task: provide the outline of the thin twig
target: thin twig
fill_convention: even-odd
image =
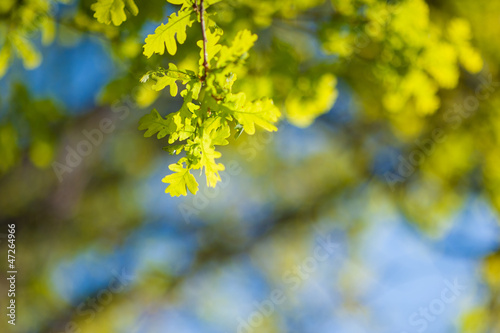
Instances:
[[[206,30],[206,26],[204,16],[204,10],[205,12],[204,4],[204,0],[200,0],[200,12],[199,10],[200,16],[200,20],[202,33],[203,43],[203,55],[204,57],[203,62],[203,66],[205,70],[205,72],[202,77],[202,80],[205,80],[207,73],[209,69],[208,62],[207,43]]]

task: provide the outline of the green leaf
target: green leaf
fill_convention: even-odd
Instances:
[[[196,194],[198,190],[198,184],[194,176],[190,173],[188,168],[184,168],[182,163],[180,160],[179,163],[169,165],[169,169],[175,173],[165,176],[162,180],[162,182],[171,184],[166,188],[165,193],[168,193],[172,196],[186,196],[187,192],[186,187],[192,194]]]
[[[238,139],[240,137],[244,130],[243,126],[241,124],[237,124],[235,127],[236,132],[234,136],[235,139]]]
[[[178,91],[178,87],[176,81],[180,81],[185,84],[193,80],[198,81],[198,77],[193,72],[189,71],[183,71],[178,69],[175,64],[169,63],[169,69],[163,69],[161,68],[156,71],[151,71],[147,73],[141,78],[141,82],[145,82],[149,80],[149,78],[153,78],[157,82],[152,87],[153,90],[159,91],[163,89],[167,86],[170,86],[170,93],[172,96],[176,96]]]
[[[148,114],[142,117],[139,122],[139,130],[146,130],[143,137],[150,137],[156,133],[158,133],[156,138],[161,139],[170,134],[174,132],[178,128],[173,120],[173,114],[169,114],[166,119],[161,116],[156,109],[153,109],[150,114]]]
[[[46,16],[45,16],[40,19],[40,27],[42,39],[42,44],[44,45],[48,45],[53,42],[54,38],[55,38],[56,26],[55,21],[52,17]]]
[[[125,11],[125,6],[129,10],[132,15],[136,16],[138,13],[138,8],[133,0],[126,0],[126,4],[123,0],[98,0],[97,2],[91,5],[91,9],[95,11],[94,16],[98,21],[98,22],[103,23],[108,25],[112,23],[116,26],[121,25],[127,18]]]
[[[206,4],[206,7],[213,5],[223,0],[205,0]]]
[[[203,166],[205,173],[207,182],[207,186],[211,187],[215,187],[216,183],[221,180],[219,173],[219,171],[223,171],[225,169],[224,165],[220,163],[216,163],[215,159],[221,157],[221,153],[216,151],[214,147],[211,135],[207,130],[203,131],[203,136],[199,143],[200,143],[201,152],[201,156],[200,163],[202,168]]]
[[[227,122],[222,117],[216,116],[218,117],[212,118],[210,125],[206,126],[205,130],[209,133],[212,140],[212,145],[226,145],[229,143],[227,139],[230,135],[230,127]]]
[[[247,58],[249,49],[252,47],[257,39],[257,35],[253,34],[248,30],[245,29],[238,32],[232,43],[231,47],[224,46],[221,48],[219,57],[217,63],[217,68],[221,68],[226,66],[239,60],[243,60]]]
[[[126,5],[128,10],[130,11],[132,15],[137,16],[139,12],[138,8],[134,1],[132,0],[126,0]]]
[[[31,69],[36,68],[41,62],[41,55],[31,42],[31,41],[26,38],[16,34],[12,34],[11,38],[12,44],[18,55],[22,58],[24,67]]]
[[[181,96],[185,96],[189,93],[193,99],[198,99],[202,86],[202,82],[201,82],[198,80],[192,80],[186,85],[186,89],[185,90],[181,92]]]
[[[166,75],[157,78],[157,83],[152,86],[152,90],[159,91],[163,89],[167,86],[170,86],[170,93],[173,97],[177,95],[178,89],[177,83],[175,78],[172,78]]]
[[[187,3],[190,1],[186,0],[166,0],[170,3],[176,5],[181,5],[185,3]]]
[[[174,13],[170,16],[166,25],[163,23],[155,29],[155,33],[148,35],[145,40],[144,51],[143,53],[149,58],[155,53],[162,55],[166,49],[171,55],[175,55],[177,48],[176,39],[179,44],[183,44],[187,38],[186,31],[187,27],[192,25],[192,24],[196,19],[196,15],[192,9],[186,6],[186,10],[181,10],[178,17],[176,13]]]
[[[169,152],[170,155],[179,155],[182,151],[184,149],[184,145],[172,145],[161,148],[164,149],[162,150]]]
[[[220,39],[222,33],[221,33],[220,29],[215,29],[214,33],[210,29],[207,29],[206,32],[207,41],[206,45],[207,51],[207,60],[209,64],[218,52],[222,49],[222,45],[217,44]],[[200,67],[203,64],[204,58],[203,40],[198,40],[197,44],[200,48],[200,56],[199,63]]]
[[[6,43],[0,51],[0,78],[4,76],[8,68],[11,58],[12,54],[10,45]]]
[[[171,144],[176,141],[181,141],[185,140],[189,138],[195,134],[196,128],[196,118],[195,111],[200,107],[192,103],[192,99],[190,94],[184,96],[184,102],[180,110],[172,114],[172,119],[177,129],[170,135],[168,142]]]
[[[187,139],[191,137],[194,133],[196,129],[192,124],[193,115],[186,116],[180,111],[173,114],[173,120],[176,126],[176,131],[170,135],[168,142],[171,144],[176,141],[182,141]],[[197,105],[191,104],[195,107]]]
[[[277,131],[275,124],[281,114],[278,108],[274,106],[273,101],[267,98],[247,103],[246,100],[246,96],[243,92],[237,94],[229,94],[227,98],[227,103],[223,106],[226,106],[229,113],[231,115],[241,124],[246,132],[252,136],[255,132],[255,126],[257,125],[268,131]]]
[[[153,76],[154,80],[155,78],[157,83],[152,86],[152,89],[158,91],[163,90],[166,86],[170,86],[170,93],[172,97],[176,96],[178,91],[178,87],[176,82],[179,78],[173,77],[166,72],[162,76],[154,75]],[[173,70],[177,70],[177,67],[173,64],[169,64],[169,69]]]

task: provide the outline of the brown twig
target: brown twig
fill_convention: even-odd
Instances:
[[[203,55],[204,57],[203,62],[203,66],[205,70],[204,75],[203,73],[202,80],[204,81],[206,77],[207,73],[209,69],[208,63],[208,59],[207,46],[206,48],[207,43],[206,30],[206,26],[204,16],[205,9],[204,6],[204,0],[200,0],[200,5],[199,9],[201,28],[202,32],[203,44]]]

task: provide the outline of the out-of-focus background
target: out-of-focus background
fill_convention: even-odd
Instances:
[[[240,88],[255,95],[272,97],[285,114],[276,133],[258,131],[253,137],[244,134],[222,149],[222,182],[214,189],[201,186],[197,195],[173,198],[165,194],[162,179],[176,158],[161,149],[167,143],[145,137],[137,129],[138,119],[155,107],[163,116],[180,108],[181,101],[138,81],[147,70],[173,62],[197,69],[199,30],[188,30],[188,39],[176,56],[142,56],[143,39],[178,8],[162,0],[136,2],[140,12],[118,27],[96,22],[89,1],[2,0],[0,7],[0,152],[0,240],[2,276],[7,272],[7,224],[16,224],[16,326],[7,324],[7,279],[0,279],[1,332],[239,332],[339,332],[344,333],[373,332],[500,332],[500,230],[498,220],[500,205],[500,79],[498,75],[500,55],[500,2],[488,0],[406,0],[390,2],[373,0],[224,1],[213,7],[214,18],[229,37],[246,27],[260,36],[240,76]]]

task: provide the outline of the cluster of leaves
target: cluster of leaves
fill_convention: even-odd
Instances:
[[[21,85],[17,84],[12,87],[12,94],[8,102],[8,108],[4,104],[0,104],[3,115],[4,123],[0,124],[0,152],[2,157],[0,160],[0,176],[8,171],[20,160],[24,151],[28,153],[29,158],[34,165],[41,168],[49,166],[55,155],[56,139],[54,130],[58,128],[63,117],[61,113],[51,100],[33,100],[26,88]]]
[[[146,38],[143,54],[149,58],[156,54],[163,55],[166,51],[171,55],[175,55],[179,44],[183,44],[187,38],[187,28],[197,21],[201,24],[203,39],[196,44],[200,47],[199,69],[197,73],[191,70],[178,68],[175,64],[169,63],[168,67],[147,72],[140,80],[144,83],[151,81],[155,83],[150,87],[157,92],[168,87],[172,97],[179,95],[184,99],[182,107],[176,112],[163,116],[155,109],[140,119],[139,130],[145,130],[145,138],[155,135],[159,140],[168,137],[168,146],[163,148],[173,155],[185,154],[177,163],[170,165],[169,169],[174,172],[162,180],[169,184],[165,191],[173,196],[187,195],[187,190],[194,194],[198,191],[198,183],[190,171],[199,169],[205,173],[207,186],[214,187],[221,179],[219,173],[225,166],[215,160],[221,156],[215,146],[227,145],[232,127],[238,136],[244,131],[249,134],[254,134],[257,125],[268,131],[278,130],[275,125],[280,115],[279,109],[267,98],[250,101],[243,92],[234,93],[231,89],[237,77],[235,70],[242,65],[258,36],[247,30],[239,31],[229,47],[218,43],[224,33],[204,10],[221,0],[167,0],[172,4],[181,6],[179,11],[170,15],[166,24],[162,23]],[[101,23],[119,25],[127,19],[126,10],[137,16],[138,10],[133,0],[99,0],[91,6],[95,13],[94,17]],[[179,84],[183,87],[179,94]]]
[[[231,90],[235,78],[234,67],[242,65],[242,58],[224,64],[224,53],[227,49],[218,44],[223,32],[208,15],[205,40],[208,60],[207,68],[203,67],[204,45],[201,40],[200,67],[198,72],[179,69],[173,64],[147,73],[142,80],[155,82],[151,86],[155,92],[168,87],[172,96],[178,95],[178,83],[184,86],[180,94],[185,103],[178,112],[164,117],[154,110],[141,121],[140,128],[146,130],[146,137],[158,132],[159,139],[167,136],[170,147],[164,148],[175,154],[183,151],[187,156],[179,162],[183,171],[197,168],[217,171],[207,173],[207,182],[211,187],[217,182],[220,165],[215,162],[205,168],[193,143],[203,137],[202,129],[207,127],[205,121],[220,116],[239,130],[249,123],[229,113],[227,103],[244,104],[261,96],[271,96],[285,112],[288,120],[297,126],[308,126],[319,116],[329,111],[335,103],[338,93],[335,87],[339,75],[348,80],[350,76],[369,75],[373,88],[368,90],[358,83],[351,85],[362,95],[361,100],[370,103],[365,110],[383,118],[388,110],[393,127],[407,137],[418,133],[425,122],[423,117],[435,112],[440,106],[439,89],[449,89],[457,87],[461,65],[472,74],[482,69],[482,59],[472,47],[470,29],[465,20],[454,19],[436,23],[430,21],[429,6],[422,0],[409,0],[394,2],[367,0],[333,0],[329,1],[311,0],[296,1],[268,2],[239,0],[233,4],[221,3],[217,9],[220,23],[230,25],[235,16],[247,18],[249,9],[252,24],[257,28],[273,26],[276,16],[295,29],[292,33],[279,32],[278,37],[293,46],[284,50],[272,50],[273,54],[269,59],[280,59],[277,63],[261,58],[251,65],[256,76],[248,75],[239,85],[247,95],[235,94],[245,102],[232,103],[235,95]],[[179,11],[170,15],[167,22],[157,27],[154,34],[147,36],[143,54],[149,58],[156,54],[176,55],[179,44],[186,43],[188,28],[201,21],[199,1],[170,0],[170,3],[181,6]],[[126,17],[126,8],[133,14],[132,6],[122,0],[99,0],[94,6],[95,16],[104,23],[121,23]],[[304,47],[312,37],[317,39],[325,56],[333,56],[339,67],[322,64],[313,50],[318,46]],[[253,42],[251,34],[246,33],[246,42],[239,41],[237,37],[233,43],[246,43],[247,49],[241,49],[244,56]],[[299,16],[317,21],[313,24],[299,25],[294,19]],[[254,69],[259,67],[270,68],[264,76]],[[205,1],[206,8],[220,1]],[[172,193],[174,188],[171,182],[167,190]],[[193,179],[186,171],[184,179]],[[267,118],[267,124],[273,124],[272,118]],[[114,22],[113,17],[120,17],[119,22]],[[226,114],[231,115],[231,120],[224,118]],[[381,102],[374,105],[374,97]],[[411,123],[402,120],[412,118]],[[315,64],[304,67],[304,63]]]
[[[322,0],[301,0],[267,1],[238,0],[231,3],[223,2],[218,7],[218,23],[226,29],[230,29],[235,19],[242,21],[253,30],[260,29],[267,40],[267,47],[260,50],[260,57],[253,57],[249,59],[249,70],[243,83],[246,92],[257,95],[272,96],[275,102],[283,112],[289,122],[296,126],[305,127],[310,125],[320,116],[331,110],[337,100],[338,72],[332,61],[320,53],[318,42],[318,27],[325,22],[330,21],[328,16],[332,14],[332,7],[328,1]],[[268,42],[272,37],[272,43]]]
[[[128,18],[126,14],[125,9],[130,13],[135,16],[138,14],[139,10],[137,6],[133,0],[99,0],[90,7],[95,12],[94,16],[100,23],[109,24],[113,23],[116,27],[120,25]]]
[[[168,167],[174,173],[165,177],[162,181],[169,184],[165,191],[173,196],[186,195],[188,190],[194,194],[198,191],[198,184],[190,171],[199,169],[205,173],[207,186],[214,187],[221,179],[219,173],[225,166],[215,160],[222,155],[215,148],[227,144],[232,128],[239,134],[243,131],[254,135],[257,125],[268,131],[276,131],[275,125],[280,115],[279,109],[267,98],[249,101],[243,92],[236,93],[231,90],[237,77],[234,72],[248,56],[249,51],[258,37],[247,30],[239,31],[229,47],[218,43],[223,34],[216,24],[201,8],[210,6],[214,1],[203,4],[190,1],[169,0],[175,4],[182,4],[180,11],[171,15],[166,24],[162,24],[150,35],[146,38],[143,54],[150,58],[153,54],[164,54],[165,50],[172,55],[176,54],[178,44],[184,43],[186,39],[186,29],[196,21],[201,22],[206,20],[206,28],[203,32],[204,39],[197,42],[200,49],[200,64],[198,72],[180,69],[174,64],[170,63],[168,68],[147,72],[140,81],[154,80],[153,90],[159,91],[169,87],[170,95],[175,96],[179,93],[178,83],[184,86],[179,95],[184,99],[182,107],[176,112],[163,116],[155,109],[141,119],[139,129],[146,131],[144,136],[149,137],[155,134],[159,140],[168,136],[168,146],[164,148],[171,154],[186,153],[178,162]]]
[[[381,90],[377,90],[377,94],[381,94],[383,110],[395,114],[395,129],[405,135],[413,135],[420,130],[423,123],[420,119],[436,112],[441,106],[439,93],[440,89],[452,89],[458,85],[461,67],[471,73],[478,73],[483,67],[483,61],[478,51],[472,47],[471,40],[472,36],[469,24],[466,20],[456,18],[435,22],[431,21],[429,5],[423,0],[409,0],[393,2],[362,0],[332,0],[337,19],[324,23],[321,28],[322,44],[325,53],[336,55],[348,62],[357,57],[369,62],[375,80],[379,81]],[[410,127],[407,121],[398,121],[411,116],[415,120]]]
[[[58,2],[66,4],[67,0],[28,0],[24,1],[8,0],[2,0],[0,6],[0,78],[5,75],[16,54],[22,60],[25,68],[30,69],[37,67],[41,61],[41,55],[31,41],[32,37],[41,34],[42,44],[47,45],[53,41],[55,34],[55,24],[53,16],[51,13]]]

